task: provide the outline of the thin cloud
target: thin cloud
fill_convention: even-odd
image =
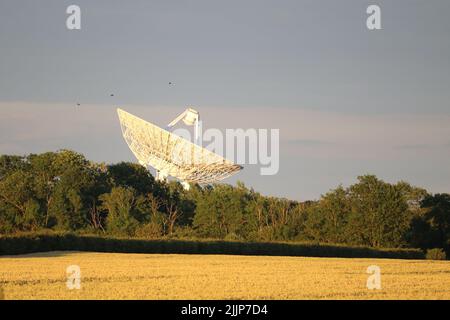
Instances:
[[[401,150],[424,150],[431,149],[436,146],[429,144],[406,144],[404,145],[399,145],[394,147],[394,149]]]
[[[290,145],[297,146],[314,147],[329,146],[337,144],[334,142],[324,140],[304,139],[289,139],[287,140],[281,141],[284,142]]]

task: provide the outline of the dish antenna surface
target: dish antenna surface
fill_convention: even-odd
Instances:
[[[169,175],[180,180],[185,189],[189,189],[189,183],[207,184],[217,182],[228,177],[241,170],[243,167],[228,160],[219,155],[197,145],[192,142],[131,114],[121,109],[117,109],[123,136],[129,147],[138,160],[140,164],[146,167],[150,166],[156,169],[158,180],[165,180]],[[171,127],[181,120],[187,125],[195,125],[195,131],[196,139],[198,139],[198,129],[199,113],[193,109],[189,108],[167,126]]]

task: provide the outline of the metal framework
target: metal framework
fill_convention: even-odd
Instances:
[[[149,165],[157,170],[159,179],[165,179],[168,175],[180,179],[185,188],[189,188],[189,183],[207,184],[219,181],[232,175],[242,169],[242,166],[235,164],[219,155],[197,145],[181,137],[135,116],[121,109],[117,109],[123,136],[129,147],[138,160],[140,164],[146,167]]]

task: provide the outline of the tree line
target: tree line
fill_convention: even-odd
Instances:
[[[89,161],[81,154],[67,150],[22,156],[0,155],[0,235],[49,230],[150,239],[169,238],[196,239],[200,238],[251,241],[299,241],[380,247],[442,248],[449,253],[450,229],[450,194],[430,194],[424,189],[412,186],[404,181],[393,184],[385,182],[372,175],[359,176],[356,183],[346,188],[339,186],[325,194],[317,201],[298,202],[282,198],[264,196],[240,183],[235,187],[224,184],[203,186],[193,185],[187,191],[176,181],[159,182],[142,166],[132,163],[105,164]]]

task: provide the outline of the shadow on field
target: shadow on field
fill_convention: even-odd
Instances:
[[[74,254],[81,254],[86,253],[88,252],[72,251],[50,251],[46,252],[40,252],[24,254],[16,255],[9,255],[1,256],[0,254],[0,260],[6,258],[15,258],[13,259],[20,258],[40,258],[59,257],[68,256]],[[1,298],[1,286],[0,288],[0,300]]]

